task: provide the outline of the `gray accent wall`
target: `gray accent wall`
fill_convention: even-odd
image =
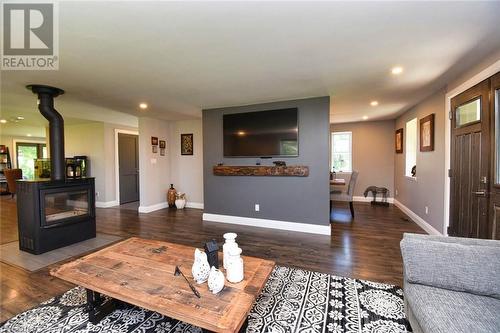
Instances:
[[[206,213],[286,221],[322,225],[329,225],[329,136],[330,131],[329,118],[330,97],[320,97],[243,106],[203,110],[203,128],[204,212]],[[308,165],[311,174],[307,177],[257,177],[235,176],[213,176],[213,166],[222,163],[226,165],[255,165],[258,158],[223,158],[223,114],[290,108],[298,107],[299,129],[299,156],[292,158],[261,159],[262,165],[272,165],[272,161],[283,160],[289,165]],[[254,208],[255,203],[260,205],[260,211],[256,212]]]

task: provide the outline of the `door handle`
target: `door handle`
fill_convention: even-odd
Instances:
[[[486,191],[485,190],[482,190],[478,191],[474,191],[471,193],[479,196],[483,196],[486,197],[487,195]]]

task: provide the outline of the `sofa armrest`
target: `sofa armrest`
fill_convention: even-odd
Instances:
[[[500,299],[500,241],[431,236],[405,234],[401,244],[405,278],[405,282],[416,283],[451,290],[464,292],[493,297]]]

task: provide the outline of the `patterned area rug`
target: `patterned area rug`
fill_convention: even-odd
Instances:
[[[402,290],[393,285],[340,277],[298,269],[276,266],[263,291],[259,296],[241,332],[255,333],[268,332],[276,333],[315,332],[333,333],[350,332],[355,333],[394,333],[411,332],[411,328],[405,317]],[[86,295],[84,289],[77,287],[34,308],[18,315],[0,325],[0,333],[92,333],[96,332],[119,333],[162,333],[203,332],[200,328],[130,305],[124,305],[100,321],[98,325],[91,324],[85,311]]]

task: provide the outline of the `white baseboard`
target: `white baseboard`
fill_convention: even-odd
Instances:
[[[292,231],[325,235],[331,235],[331,229],[330,225],[318,225],[292,222],[275,220],[234,216],[216,214],[204,213],[203,218],[204,221],[216,222],[250,226],[276,229]]]
[[[374,198],[370,195],[366,197],[362,196],[353,196],[353,201],[356,202],[371,202],[373,199]],[[387,198],[387,202],[392,204],[393,202],[394,204],[394,198],[390,197],[392,198]],[[377,196],[377,200],[380,201],[381,201],[381,197],[379,196]]]
[[[407,215],[417,224],[429,234],[432,235],[438,235],[442,236],[442,233],[440,232],[427,222],[407,207],[397,200],[394,200],[394,205],[397,207]]]
[[[190,202],[189,201],[187,202],[185,207],[190,208],[200,209],[204,209],[204,203]]]
[[[160,203],[148,206],[139,206],[138,211],[140,213],[149,213],[158,210],[163,209],[168,207],[168,203],[167,202],[164,202]]]
[[[96,206],[96,207],[101,208],[107,208],[117,206],[119,205],[118,201],[114,200],[113,201],[109,201],[103,202],[97,201],[95,202]]]

